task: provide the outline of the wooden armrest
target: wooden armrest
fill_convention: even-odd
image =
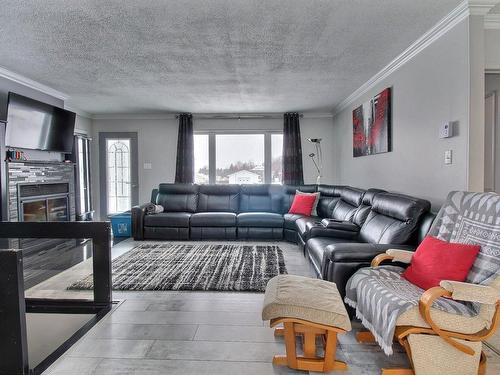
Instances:
[[[462,352],[470,355],[474,355],[474,350],[468,346],[461,343],[457,341],[450,336],[454,333],[442,330],[433,320],[431,316],[431,309],[433,302],[437,299],[441,297],[451,297],[452,293],[444,288],[442,287],[434,287],[425,291],[421,297],[419,303],[419,310],[422,317],[429,325],[434,332],[442,338],[446,342]]]
[[[388,249],[384,254],[380,254],[373,259],[371,263],[371,267],[377,267],[383,262],[389,260],[393,262],[411,263],[412,255],[413,257],[414,252],[412,251],[397,249]]]
[[[382,262],[390,260],[392,261],[394,258],[394,257],[385,253],[384,254],[380,254],[378,255],[374,258],[373,259],[371,263],[371,267],[378,267]]]

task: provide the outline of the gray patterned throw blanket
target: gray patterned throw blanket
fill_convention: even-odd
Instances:
[[[440,210],[430,230],[429,234],[445,241],[481,245],[481,250],[467,278],[467,282],[486,285],[492,282],[500,273],[500,196],[492,193],[452,192],[448,196],[446,202]],[[392,342],[397,320],[400,315],[417,305],[423,290],[401,278],[402,268],[393,266],[384,266],[375,268],[365,268],[358,271],[347,282],[345,303],[356,309],[356,314],[364,326],[371,331],[379,344],[386,354],[392,354]],[[433,307],[448,313],[470,316],[476,316],[480,307],[473,304],[457,302],[449,299],[441,298],[434,303]]]

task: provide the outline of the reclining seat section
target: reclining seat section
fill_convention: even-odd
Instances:
[[[239,185],[200,185],[199,190],[198,203],[197,212],[192,215],[190,220],[191,232],[191,239],[197,240],[220,239],[236,239],[237,227],[237,215],[239,208],[239,197],[240,189]]]
[[[349,240],[357,238],[360,229],[364,223],[370,212],[373,199],[375,195],[386,191],[379,189],[370,188],[364,193],[361,204],[356,210],[350,221],[343,221],[338,223],[334,223],[329,227],[327,228],[320,224],[312,225],[308,223],[306,228],[307,230],[304,236],[308,239],[318,237],[333,237],[339,239],[343,238]]]
[[[390,248],[409,250],[414,250],[417,244],[411,242],[420,224],[430,210],[430,202],[420,199],[396,193],[379,193],[374,196],[371,210],[360,230],[359,234],[356,239],[349,241],[340,241],[336,239],[330,239],[323,237],[311,238],[306,245],[306,252],[314,265],[319,276],[324,279],[335,282],[342,296],[345,296],[345,286],[348,279],[358,268],[368,266],[374,257]]]
[[[339,192],[340,198],[333,207],[331,213],[328,217],[329,218],[342,221],[352,221],[353,217],[361,203],[365,192],[364,190],[350,187],[344,187],[335,189]],[[296,221],[296,223],[299,243],[303,248],[308,239],[308,233],[314,226],[321,226],[320,222],[322,218],[314,217],[304,217]]]
[[[319,223],[322,219],[331,217],[334,209],[340,199],[340,194],[345,186],[320,185],[318,186],[319,198],[318,205],[316,209],[317,216],[304,216],[300,215],[300,217],[296,218],[294,224],[293,229],[295,233],[295,242],[303,246],[304,246],[304,242],[300,240],[299,231],[297,224],[297,222],[300,218],[300,227],[305,229],[306,223]],[[289,205],[287,211],[289,210],[293,200],[293,195]]]
[[[156,197],[156,204],[163,206],[164,212],[159,214],[151,215],[146,215],[143,212],[143,239],[158,239],[185,240],[189,239],[190,218],[197,208],[198,192],[198,186],[190,184],[171,184],[161,183],[159,187],[158,193]]]
[[[238,239],[271,239],[278,240],[283,238],[283,231],[284,219],[282,213],[282,187],[278,185],[269,185],[242,185],[240,189],[240,212],[237,217],[238,235]]]

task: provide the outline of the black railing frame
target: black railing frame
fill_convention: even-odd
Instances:
[[[0,347],[2,351],[0,355],[0,374],[40,374],[105,315],[112,308],[111,253],[111,227],[109,222],[0,222],[0,238],[24,238],[91,239],[93,247],[93,262],[94,296],[93,300],[83,299],[59,299],[25,298],[24,291],[23,262],[22,250],[0,250]],[[82,327],[71,337],[33,369],[29,367],[26,322],[26,312],[42,313],[95,314],[95,317]]]

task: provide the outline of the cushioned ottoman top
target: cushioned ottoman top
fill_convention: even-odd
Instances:
[[[291,275],[280,275],[271,279],[268,283],[266,287],[262,316],[263,320],[269,320],[277,318],[295,318],[334,327],[338,327],[347,331],[351,331],[351,324],[346,310],[340,295],[335,284],[327,281],[299,276]]]

